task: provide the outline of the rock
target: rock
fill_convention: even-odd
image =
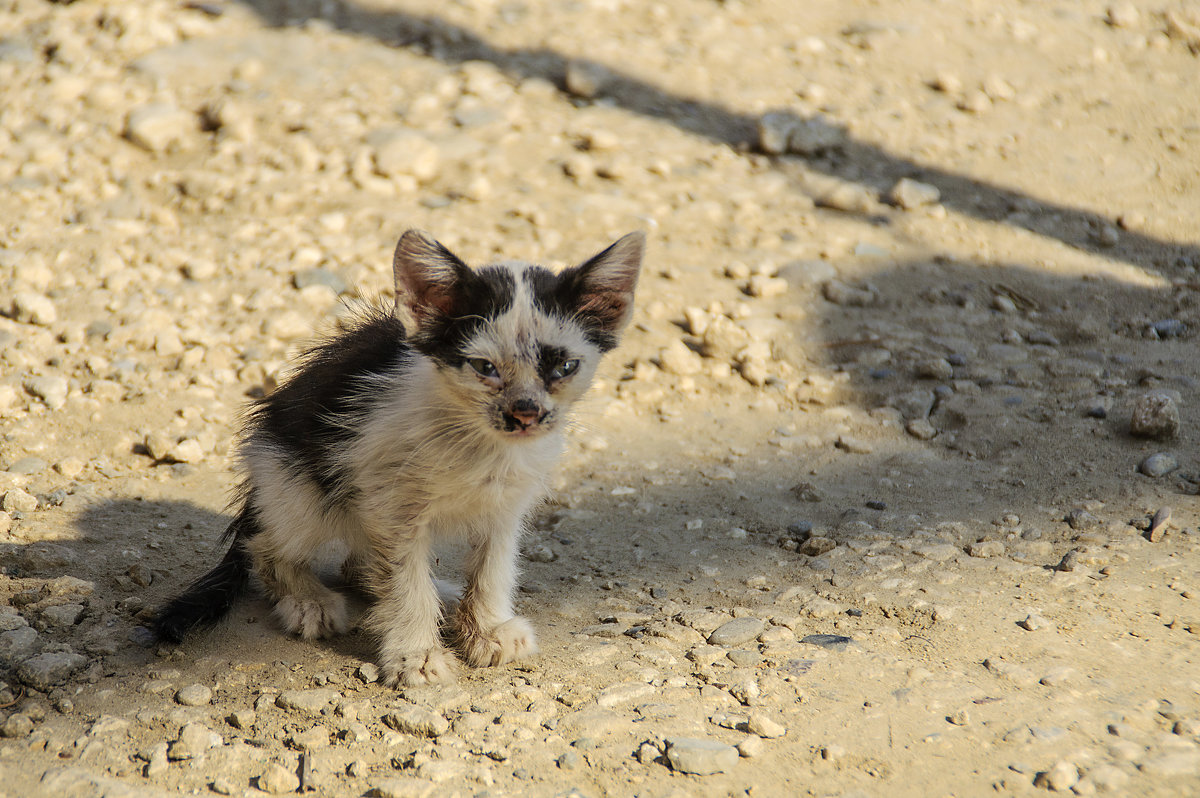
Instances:
[[[182,143],[189,132],[197,126],[197,119],[191,114],[168,103],[151,103],[135,109],[128,115],[125,126],[125,135],[130,141],[147,150],[157,153],[165,151],[173,145]]]
[[[23,683],[34,689],[47,693],[53,688],[66,682],[72,674],[84,667],[87,663],[87,658],[73,651],[44,653],[23,661],[17,668],[17,678]]]
[[[1151,455],[1147,457],[1139,464],[1138,469],[1142,474],[1154,478],[1158,478],[1178,469],[1178,461],[1172,454],[1159,452]]]
[[[637,701],[653,695],[655,691],[653,686],[644,682],[635,682],[631,681],[611,685],[601,690],[597,695],[597,706],[607,709]]]
[[[1038,773],[1034,781],[1034,786],[1062,792],[1069,791],[1079,780],[1079,770],[1073,763],[1060,760],[1047,771]]]
[[[260,790],[269,794],[279,795],[296,792],[300,786],[300,780],[297,773],[277,763],[270,763],[258,778],[257,785]]]
[[[37,631],[27,626],[18,627],[0,633],[0,664],[7,664],[27,657],[33,654],[40,646]]]
[[[999,557],[1004,554],[1005,548],[1003,541],[993,540],[975,542],[968,544],[965,549],[969,556],[980,558],[986,558]]]
[[[761,620],[750,617],[743,617],[729,621],[716,628],[708,637],[708,642],[713,645],[729,647],[743,644],[755,639],[762,633],[765,625]]]
[[[770,298],[784,295],[787,291],[789,286],[787,280],[779,277],[770,277],[766,275],[753,275],[749,280],[744,291],[751,296],[761,298]]]
[[[937,429],[926,419],[914,419],[906,423],[905,428],[909,435],[921,441],[927,441],[933,439],[937,434]]]
[[[175,701],[181,705],[190,707],[203,706],[209,704],[212,698],[212,690],[205,685],[197,684],[191,684],[180,689],[174,694]]]
[[[209,750],[222,745],[221,736],[200,722],[193,722],[185,725],[181,730],[178,738],[170,744],[167,750],[167,759],[174,761],[190,760],[200,756]]]
[[[15,713],[8,717],[0,727],[0,737],[9,738],[22,738],[28,736],[32,731],[34,727],[33,720],[27,715],[23,713]]]
[[[364,662],[359,665],[355,671],[355,675],[362,681],[369,684],[378,681],[380,673],[378,667],[372,663]]]
[[[245,731],[251,729],[254,725],[257,719],[257,713],[252,709],[245,708],[236,710],[229,715],[227,719],[230,725],[237,729]]]
[[[286,690],[281,692],[275,700],[275,705],[283,709],[311,716],[318,716],[332,702],[340,696],[337,691],[327,688],[318,688],[309,690]]]
[[[700,373],[703,369],[703,364],[700,356],[687,347],[680,339],[674,339],[669,345],[660,351],[659,360],[665,372],[682,376],[688,376]]]
[[[751,735],[744,739],[735,746],[740,756],[744,758],[753,758],[762,755],[766,748],[762,737]]]
[[[40,473],[45,470],[48,464],[40,458],[30,456],[21,458],[11,464],[7,469],[8,473],[27,475],[34,475]]]
[[[36,497],[19,488],[12,488],[5,492],[3,499],[0,502],[0,506],[5,512],[10,513],[16,512],[25,513],[30,513],[37,509],[38,501]]]
[[[798,550],[801,553],[811,557],[817,557],[828,552],[833,550],[837,545],[836,541],[822,536],[812,536],[799,545]]]
[[[944,358],[933,358],[919,362],[916,371],[918,377],[924,379],[930,379],[942,381],[946,381],[953,378],[953,366]]]
[[[830,280],[824,284],[822,291],[825,299],[836,305],[859,307],[866,307],[876,304],[879,300],[878,290],[868,283],[860,287],[851,286],[838,280]]]
[[[436,145],[420,133],[400,128],[388,128],[375,131],[367,137],[367,144],[373,148],[375,170],[381,175],[389,178],[408,177],[424,183],[438,174],[440,153]]]
[[[917,389],[891,397],[888,401],[888,405],[899,411],[905,419],[912,420],[927,419],[933,407],[936,398],[933,391],[925,389]]]
[[[450,725],[446,718],[436,712],[422,707],[411,706],[401,708],[385,714],[382,719],[386,725],[399,732],[420,737],[437,737],[448,731]]]
[[[69,603],[45,608],[41,613],[40,617],[47,627],[71,627],[78,623],[85,610],[84,605]]]
[[[745,727],[750,733],[763,738],[773,739],[786,735],[787,728],[775,720],[767,713],[760,711],[755,711],[750,713]]]
[[[1035,613],[1030,613],[1022,620],[1017,624],[1028,631],[1034,631],[1048,626],[1048,622],[1042,615]]]
[[[57,321],[57,312],[53,301],[47,297],[33,292],[18,292],[13,295],[12,306],[13,317],[18,321],[25,323],[47,326]]]
[[[1161,507],[1156,511],[1151,520],[1150,525],[1146,532],[1147,539],[1151,542],[1159,542],[1165,534],[1171,522],[1172,512],[1170,507]]]
[[[862,439],[843,434],[838,437],[836,443],[837,448],[850,453],[859,454],[870,454],[874,451],[874,447],[868,442]]]
[[[889,195],[889,200],[895,205],[906,210],[910,210],[924,206],[932,205],[938,202],[940,198],[940,192],[936,186],[916,181],[909,178],[903,178],[894,185]]]
[[[1135,402],[1131,416],[1130,431],[1133,436],[1162,440],[1173,438],[1178,434],[1180,426],[1180,416],[1176,398],[1166,391],[1151,391],[1139,397]]]
[[[127,731],[130,727],[130,722],[124,718],[108,715],[103,715],[92,724],[87,733],[90,738],[103,737]]]
[[[871,213],[876,207],[875,197],[870,190],[863,186],[855,183],[843,183],[836,186],[819,196],[816,201],[821,206],[850,213],[862,214]],[[837,302],[837,304],[855,304],[848,302]]]
[[[178,463],[196,463],[204,460],[204,451],[200,442],[193,438],[185,438],[173,446],[169,451],[166,459]]]
[[[1160,339],[1166,339],[1179,337],[1185,334],[1188,329],[1188,325],[1184,322],[1178,319],[1164,319],[1153,323],[1151,326],[1155,336]]]
[[[27,392],[40,399],[50,410],[57,410],[66,404],[69,388],[69,382],[65,377],[57,376],[36,376],[25,379],[24,386]]]
[[[735,766],[739,757],[738,750],[732,746],[707,738],[676,737],[666,740],[665,756],[672,769],[678,772],[703,775],[727,772]]]

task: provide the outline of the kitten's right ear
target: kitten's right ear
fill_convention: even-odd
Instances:
[[[418,328],[433,318],[453,315],[456,303],[457,287],[462,280],[471,274],[470,268],[440,243],[419,230],[409,230],[400,238],[395,251],[393,265],[396,298],[395,311],[397,316],[407,323],[410,319]]]

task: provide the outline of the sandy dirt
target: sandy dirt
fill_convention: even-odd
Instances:
[[[330,796],[970,796],[1062,792],[1160,796],[1200,795],[1200,531],[1197,527],[1200,291],[1200,6],[1193,2],[938,2],[390,0],[0,1],[0,795],[69,797],[310,792]],[[520,607],[540,632],[540,656],[499,669],[461,669],[452,688],[393,691],[378,686],[364,634],[309,645],[282,635],[260,597],[243,603],[228,623],[177,648],[155,643],[146,628],[155,607],[219,558],[239,412],[278,380],[294,353],[360,300],[389,296],[391,247],[406,228],[427,229],[473,264],[513,257],[558,266],[581,260],[628,230],[645,229],[651,241],[634,324],[604,368],[525,544]]]

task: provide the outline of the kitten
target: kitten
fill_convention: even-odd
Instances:
[[[396,302],[392,311],[375,311],[307,354],[297,373],[252,409],[239,451],[245,474],[238,513],[224,534],[233,543],[221,563],[164,608],[154,623],[160,638],[178,641],[192,629],[218,621],[248,586],[251,570],[261,578],[284,628],[307,639],[345,632],[349,625],[345,597],[318,581],[311,564],[319,545],[338,540],[350,551],[345,567],[374,597],[365,625],[377,640],[381,679],[392,687],[452,680],[454,658],[440,642],[441,606],[431,571],[431,544],[446,535],[462,535],[469,543],[465,588],[454,617],[455,646],[472,666],[496,665],[537,652],[532,626],[512,611],[517,545],[528,512],[544,493],[546,476],[562,447],[568,410],[590,384],[601,355],[614,347],[630,315],[645,242],[642,233],[631,233],[579,266],[556,273],[524,262],[503,262],[473,270],[437,242],[414,230],[402,236],[394,254]]]

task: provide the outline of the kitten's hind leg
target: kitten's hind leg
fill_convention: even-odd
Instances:
[[[271,552],[264,546],[255,546],[256,540],[251,543],[256,570],[262,579],[269,594],[275,601],[275,612],[285,630],[306,639],[322,638],[345,632],[349,628],[346,598],[322,584],[308,562],[297,562],[285,559],[277,552]]]
[[[513,614],[512,597],[516,580],[516,544],[519,526],[516,522],[489,530],[475,538],[467,565],[468,585],[456,612],[457,643],[467,661],[474,666],[494,666],[536,654],[538,649],[534,632],[528,621]]]

